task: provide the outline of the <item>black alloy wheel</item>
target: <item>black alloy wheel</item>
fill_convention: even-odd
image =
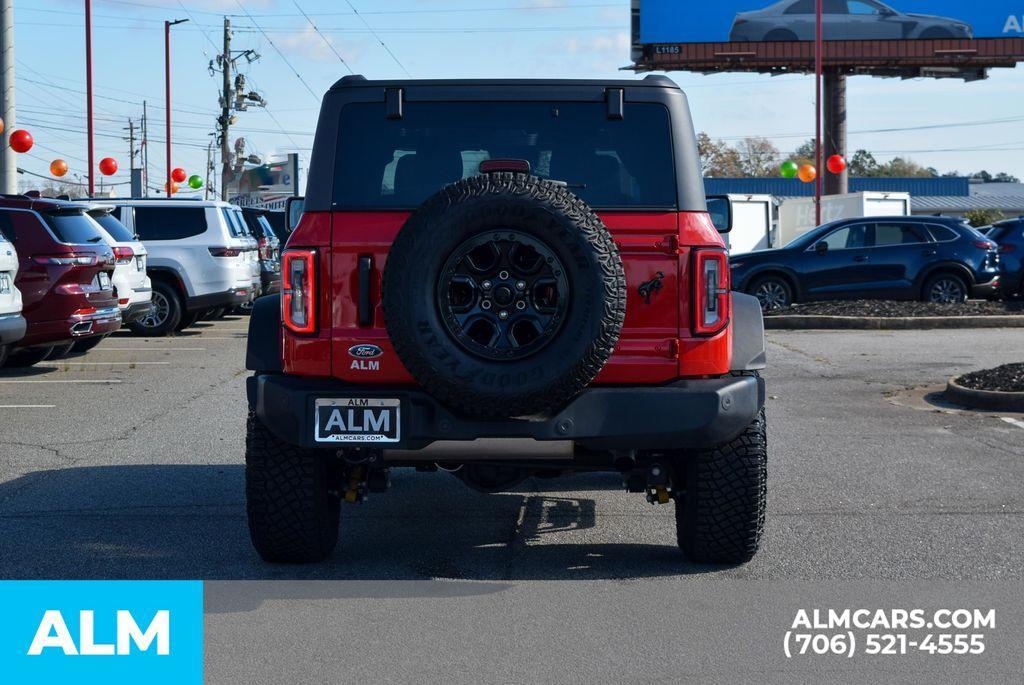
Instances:
[[[548,245],[524,233],[510,230],[475,236],[465,241],[456,248],[441,269],[437,291],[438,303],[447,332],[466,350],[486,359],[507,360],[524,358],[544,347],[557,333],[565,319],[569,301],[569,284],[562,264]]]

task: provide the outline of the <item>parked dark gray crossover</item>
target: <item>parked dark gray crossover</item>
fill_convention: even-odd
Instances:
[[[929,15],[903,13],[877,0],[823,0],[824,37],[829,40],[857,40],[973,38],[973,29],[968,23],[949,18]],[[734,22],[730,36],[730,41],[806,41],[815,39],[815,0],[783,0],[763,9],[739,13]]]

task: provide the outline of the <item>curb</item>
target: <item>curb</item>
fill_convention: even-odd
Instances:
[[[959,385],[955,379],[949,379],[944,397],[950,402],[970,408],[1017,412],[1024,412],[1024,392],[1004,392],[998,391],[976,390]]]
[[[765,328],[771,330],[796,330],[809,329],[832,330],[920,330],[943,329],[999,328],[1024,328],[1024,315],[1002,315],[951,317],[864,317],[817,315],[780,315],[764,317]]]

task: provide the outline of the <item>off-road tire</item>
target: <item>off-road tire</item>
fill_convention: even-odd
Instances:
[[[332,468],[330,452],[303,449],[281,441],[250,412],[247,423],[246,456],[246,496],[248,524],[253,545],[264,561],[281,563],[305,563],[321,561],[329,556],[337,544],[340,515],[340,499],[338,493],[340,470]]]
[[[4,365],[7,368],[25,368],[33,366],[47,358],[51,352],[52,346],[46,346],[44,347],[39,347],[17,348],[10,351]]]
[[[764,525],[767,489],[767,445],[765,412],[762,408],[757,417],[739,437],[714,449],[688,453],[684,463],[677,466],[677,477],[681,477],[685,489],[676,500],[677,542],[687,559],[695,563],[740,564],[751,560],[758,549]]]
[[[407,221],[391,246],[383,278],[383,311],[390,340],[399,358],[421,387],[458,413],[477,419],[494,419],[548,413],[561,408],[595,378],[615,349],[625,316],[626,284],[621,258],[609,231],[590,207],[564,186],[524,173],[503,172],[478,175],[450,184],[426,201]],[[569,285],[568,311],[563,322],[543,348],[523,358],[494,360],[478,356],[458,345],[445,326],[436,298],[439,278],[446,261],[463,242],[487,234],[499,235],[502,230],[518,232],[542,243],[562,262]]]
[[[165,336],[176,330],[183,316],[183,304],[178,290],[167,281],[154,279],[152,284],[154,299],[153,305],[155,314],[158,298],[164,298],[167,305],[167,317],[154,326],[143,325],[143,322],[149,320],[148,316],[130,323],[128,327],[134,334],[142,336],[157,337]]]

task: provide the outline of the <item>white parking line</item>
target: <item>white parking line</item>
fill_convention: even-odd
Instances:
[[[1024,429],[1024,421],[1009,417],[1001,417],[1003,421],[1022,429]]]
[[[63,366],[97,366],[120,365],[169,365],[171,362],[155,361],[113,362],[96,362],[56,361],[50,362],[39,363],[35,366],[41,367],[56,368]]]
[[[46,408],[55,408],[57,405],[0,405],[0,409],[8,409],[29,408],[27,409],[37,408],[41,409]]]
[[[197,347],[165,347],[161,348],[151,347],[97,347],[90,352],[108,352],[113,351],[126,352],[166,352],[197,351],[205,351],[205,348]]]
[[[101,380],[87,379],[65,380],[24,380],[0,379],[0,384],[91,384],[121,384],[122,380],[106,379]]]

